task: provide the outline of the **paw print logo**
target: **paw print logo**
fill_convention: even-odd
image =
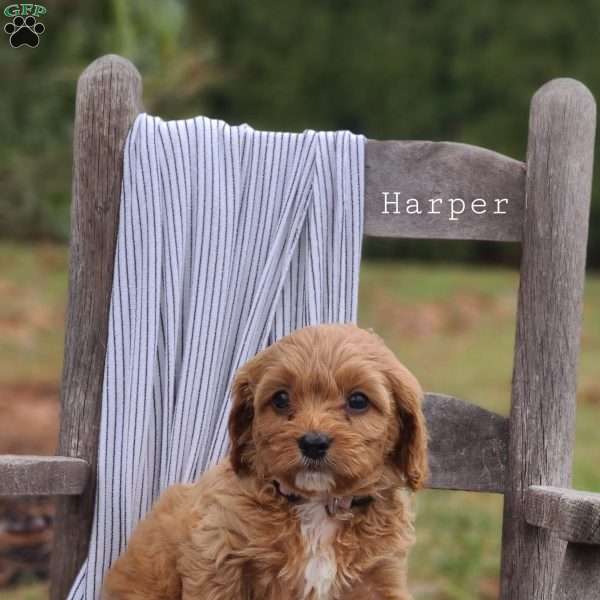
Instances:
[[[25,18],[21,16],[15,16],[11,22],[7,23],[4,27],[4,32],[10,36],[9,40],[10,44],[14,49],[24,45],[34,48],[38,46],[39,42],[39,36],[43,34],[45,30],[45,26],[33,16],[30,15]]]

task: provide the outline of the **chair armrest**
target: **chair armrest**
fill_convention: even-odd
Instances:
[[[526,493],[526,502],[525,517],[527,522],[532,525],[549,529],[555,532],[560,538],[569,542],[600,545],[600,494],[546,486],[530,486]]]
[[[0,496],[10,496],[23,495],[34,496],[57,495],[80,495],[86,487],[90,471],[88,463],[84,460],[76,458],[53,456],[0,455]]]

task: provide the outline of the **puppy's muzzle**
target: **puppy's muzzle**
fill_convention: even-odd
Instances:
[[[325,433],[311,431],[306,433],[298,439],[298,445],[303,455],[308,458],[314,460],[319,460],[324,458],[332,442],[332,438]]]

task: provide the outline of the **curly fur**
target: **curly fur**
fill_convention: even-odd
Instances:
[[[135,531],[126,550],[107,574],[104,590],[105,600],[365,600],[407,600],[406,557],[414,538],[409,490],[419,490],[427,476],[426,431],[421,407],[422,391],[417,381],[375,335],[352,325],[326,325],[304,328],[284,338],[257,355],[237,372],[233,385],[234,402],[229,421],[231,448],[229,457],[200,478],[196,484],[169,487]],[[297,439],[310,429],[325,432],[334,440],[322,465],[307,465],[298,448]],[[370,495],[374,501],[331,517],[325,510],[326,496],[361,496]],[[346,396],[359,390],[371,400],[369,410],[357,415],[346,409]],[[274,393],[282,389],[289,393],[291,407],[283,414],[270,404]],[[303,498],[295,504],[277,492],[275,480]],[[305,474],[317,472],[320,485]]]

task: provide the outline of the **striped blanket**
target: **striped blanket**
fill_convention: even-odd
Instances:
[[[227,419],[230,381],[236,369],[258,351],[289,332],[309,324],[355,321],[363,214],[364,138],[347,132],[305,132],[300,134],[264,132],[203,117],[169,122],[144,114],[137,117],[125,145],[124,171],[105,367],[95,515],[89,553],[68,598],[75,600],[99,598],[103,575],[125,546],[135,526],[169,484],[191,481],[222,457],[227,449]]]

